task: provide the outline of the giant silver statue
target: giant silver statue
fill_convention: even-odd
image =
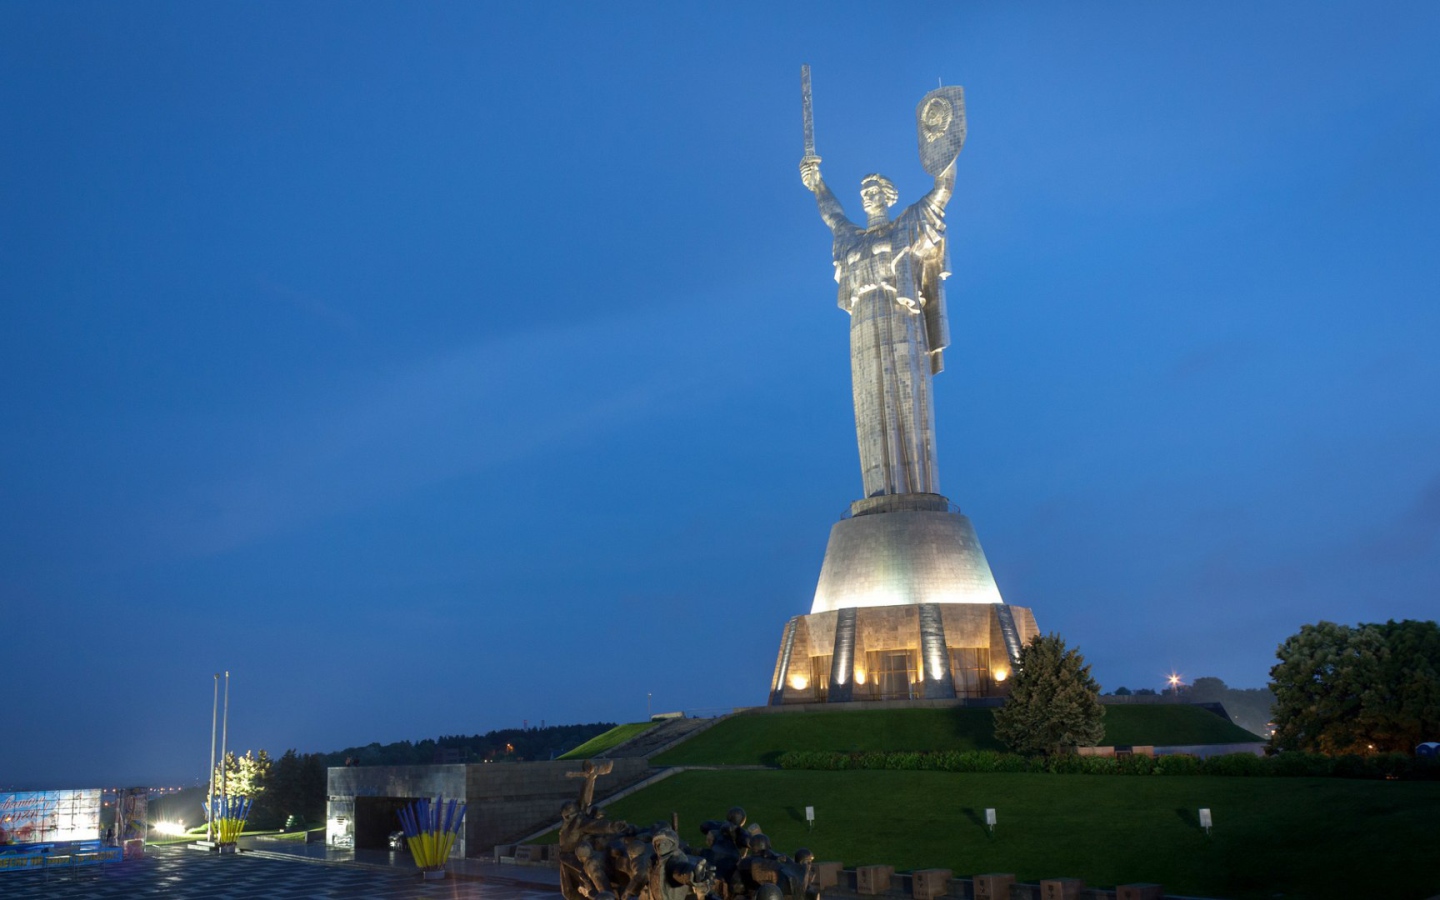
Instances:
[[[821,175],[814,145],[809,70],[801,70],[806,150],[799,167],[803,184],[815,194],[821,216],[833,233],[833,256],[840,308],[849,313],[853,400],[865,498],[910,493],[939,493],[931,378],[943,369],[942,355],[949,342],[942,281],[949,275],[944,213],[954,188],[955,164],[966,134],[962,88],[941,88],[925,96],[916,111],[922,163],[935,180],[933,189],[892,220],[887,210],[899,199],[895,186],[880,174],[865,175],[859,192],[867,220],[861,225],[851,221]]]

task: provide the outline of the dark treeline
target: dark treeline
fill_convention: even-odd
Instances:
[[[614,723],[601,723],[501,729],[474,735],[443,735],[439,738],[352,747],[322,755],[327,765],[340,766],[350,763],[363,766],[526,761],[551,759],[614,727]]]
[[[265,779],[264,790],[258,798],[251,817],[252,827],[261,828],[281,827],[290,824],[310,824],[324,822],[327,787],[327,775],[322,754],[300,754],[291,748],[274,760]]]

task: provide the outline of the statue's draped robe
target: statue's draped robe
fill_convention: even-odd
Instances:
[[[949,195],[948,185],[938,187],[892,221],[862,229],[840,215],[826,215],[834,235],[834,259],[839,306],[851,315],[850,339],[854,406],[865,497],[916,492],[939,493],[935,446],[932,376],[942,370],[942,352],[949,343],[942,283],[948,274],[943,214]],[[839,213],[838,203],[826,188],[818,196],[824,213],[828,202]]]

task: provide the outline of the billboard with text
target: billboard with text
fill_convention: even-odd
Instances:
[[[100,837],[101,789],[16,792],[0,792],[0,845],[45,842],[95,840]]]

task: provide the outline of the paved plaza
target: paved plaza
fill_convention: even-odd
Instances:
[[[109,865],[0,874],[0,895],[7,900],[119,900],[123,898],[156,897],[202,900],[248,900],[253,897],[280,900],[310,900],[314,898],[372,898],[384,900],[560,900],[553,870],[503,867],[462,859],[444,881],[424,882],[408,858],[376,852],[371,859],[351,853],[306,856],[302,853],[263,852],[221,857],[181,847],[151,847],[145,859]]]

